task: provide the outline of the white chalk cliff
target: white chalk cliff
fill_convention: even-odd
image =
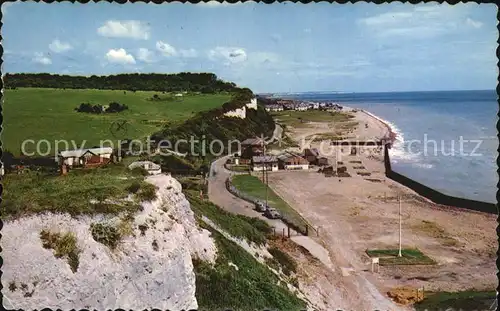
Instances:
[[[162,174],[148,177],[147,181],[158,186],[158,198],[150,203],[143,203],[144,210],[135,214],[134,227],[134,236],[126,237],[114,251],[93,239],[90,230],[91,223],[103,221],[118,221],[118,217],[109,220],[103,216],[73,218],[68,215],[58,214],[43,214],[26,217],[4,223],[1,241],[3,264],[3,283],[4,307],[28,310],[48,307],[54,309],[86,308],[99,310],[120,308],[136,310],[150,308],[178,310],[198,307],[195,297],[195,275],[193,271],[192,258],[197,257],[203,260],[214,262],[216,257],[216,248],[209,232],[198,227],[188,201],[183,195],[180,183],[170,176]],[[73,273],[66,259],[54,257],[53,250],[43,248],[39,233],[44,229],[61,232],[74,231],[81,250],[79,268]],[[147,222],[149,227],[143,236],[137,226]],[[11,282],[17,283],[17,289],[13,291],[8,288]],[[152,244],[155,239],[159,250],[154,250]]]

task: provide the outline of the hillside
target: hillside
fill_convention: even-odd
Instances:
[[[72,169],[64,176],[36,165],[17,174],[8,174],[3,177],[3,200],[0,211],[4,220],[2,243],[4,273],[2,277],[4,304],[6,308],[27,309],[43,307],[69,309],[78,306],[89,309],[142,308],[224,310],[231,306],[234,310],[272,309],[277,310],[303,310],[307,306],[305,297],[299,289],[296,272],[291,271],[292,260],[280,250],[269,248],[273,241],[272,230],[265,221],[230,214],[208,201],[197,198],[199,184],[190,187],[186,182],[202,167],[207,167],[216,154],[203,156],[193,155],[184,158],[155,156],[166,173],[145,178],[142,171],[130,171],[126,165],[140,157],[125,157],[122,162],[109,164],[95,169]],[[4,111],[5,121],[4,146],[17,154],[23,140],[75,140],[77,147],[84,141],[91,146],[105,139],[142,138],[153,133],[154,139],[175,141],[192,137],[228,141],[262,134],[268,135],[275,129],[272,117],[260,106],[247,109],[245,118],[227,118],[224,113],[245,107],[254,97],[250,89],[240,89],[231,84],[231,91],[212,94],[183,93],[181,100],[166,92],[75,89],[50,89],[47,83],[41,88],[14,88],[6,89]],[[125,105],[128,109],[115,113],[78,112],[73,109],[83,103],[106,106],[110,101]],[[127,119],[128,131],[118,138],[109,131],[110,123]],[[171,176],[180,165],[186,165],[188,176],[182,184]],[[34,79],[28,86],[37,85]]]

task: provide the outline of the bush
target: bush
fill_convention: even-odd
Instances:
[[[80,251],[77,246],[77,242],[76,238],[74,234],[70,232],[64,234],[58,233],[53,233],[43,229],[40,233],[40,238],[42,242],[43,247],[47,249],[53,249],[55,257],[58,258],[66,257],[70,266],[72,271],[75,272],[77,271],[79,264],[79,255]]]
[[[128,106],[124,104],[123,105],[116,102],[111,102],[108,107],[105,111],[107,113],[114,113],[121,112],[125,110],[128,110]]]
[[[149,174],[147,170],[142,167],[136,167],[132,169],[132,174],[136,176],[148,176]]]
[[[111,249],[115,249],[121,239],[121,235],[119,233],[118,229],[110,225],[99,223],[95,224],[91,224],[90,228],[92,236],[95,241],[103,244],[111,248]]]
[[[133,182],[131,185],[126,188],[126,190],[130,193],[136,194],[139,190],[141,188],[141,184],[138,182]]]
[[[273,257],[280,265],[284,274],[290,276],[292,272],[296,272],[297,266],[296,262],[290,256],[279,249],[280,248],[274,247],[272,247],[268,249],[269,252]]]
[[[156,193],[157,187],[151,184],[147,183],[143,183],[140,188],[140,190],[136,193],[136,197],[141,201],[152,201],[156,199],[157,195]]]

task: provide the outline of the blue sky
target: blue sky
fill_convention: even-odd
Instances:
[[[3,72],[45,72],[78,75],[97,75],[127,72],[213,72],[222,78],[250,88],[256,92],[343,91],[355,92],[494,89],[497,82],[496,53],[496,6],[492,4],[467,4],[449,5],[429,4],[415,5],[398,3],[381,5],[362,3],[341,5],[327,3],[295,4],[291,3],[266,5],[253,2],[233,5],[216,3],[192,4],[173,3],[160,5],[140,3],[117,4],[103,3],[76,4],[68,3],[17,3],[2,6],[4,24],[2,29],[4,53]]]

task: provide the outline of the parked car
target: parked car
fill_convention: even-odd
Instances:
[[[255,206],[255,210],[259,212],[265,212],[267,208],[265,204],[266,203],[258,201],[260,202],[256,202]]]
[[[265,212],[264,211],[264,216],[271,219],[280,219],[281,217],[280,213],[275,209],[273,208],[267,208]]]

